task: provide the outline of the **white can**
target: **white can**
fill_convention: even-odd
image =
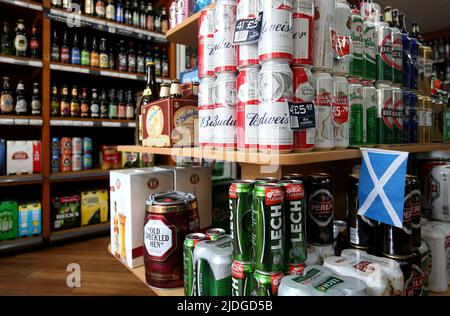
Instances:
[[[349,84],[347,80],[344,76],[333,76],[333,113],[334,135],[334,148],[339,149],[346,149],[349,145]]]
[[[350,51],[351,57],[349,73],[349,77],[356,78],[363,78],[363,64],[364,42],[364,22],[362,18],[359,10],[355,9],[352,12],[351,32]]]
[[[219,1],[216,5],[214,12],[215,20],[214,45],[214,64],[215,72],[236,71],[236,62],[235,45],[233,44],[236,19],[236,3],[229,1]]]
[[[315,12],[314,35],[313,55],[314,57],[314,69],[317,69],[331,71],[333,70],[332,35],[332,30],[335,24],[335,0],[315,0]]]
[[[258,49],[258,43],[248,43],[236,45],[236,53],[237,67],[240,69],[247,66],[251,65],[255,65],[259,64]],[[237,9],[236,20],[245,19],[257,18],[259,13],[259,0],[238,0]]]
[[[199,146],[204,147],[213,147],[214,137],[214,113],[215,103],[214,99],[215,83],[215,77],[205,77],[200,80],[199,89],[198,102],[199,140]]]
[[[318,256],[319,258],[319,263],[322,264],[327,257],[335,256],[335,250],[333,244],[323,245],[308,244]]]
[[[316,130],[315,149],[319,151],[327,151],[333,149],[334,145],[334,129],[332,108],[333,84],[333,80],[330,74],[326,72],[322,72],[313,72],[314,80],[314,94],[316,117]]]
[[[82,159],[82,155],[80,154],[73,154],[72,157],[72,171],[80,171],[84,168],[81,167],[83,166]]]
[[[236,98],[236,74],[233,72],[222,72],[217,74],[217,78],[215,82],[214,96],[215,94],[214,121],[214,147],[222,149],[223,148],[232,150],[236,148],[236,132],[237,128],[236,107],[237,103]]]
[[[215,76],[214,61],[214,10],[210,9],[202,10],[199,20],[198,47],[198,76],[200,79],[206,76]]]
[[[260,40],[258,44],[259,60],[262,61],[274,59],[280,59],[291,62],[293,54],[292,10],[292,0],[274,0],[272,1],[264,1],[260,2],[260,7],[263,12],[263,24],[262,26]]]
[[[349,44],[352,24],[351,22],[352,13],[349,4],[344,0],[337,0],[336,5],[335,24],[334,29],[335,33],[335,37],[333,39],[334,60],[333,73],[338,75],[345,76],[349,73],[350,60],[350,56],[349,51],[345,51],[345,47],[349,48],[350,42]]]
[[[293,28],[293,65],[313,66],[313,43],[314,21],[314,4],[313,0],[295,0],[293,3],[293,18],[292,22]]]
[[[315,248],[308,244],[307,247],[307,259],[305,263],[306,266],[318,265],[321,264],[319,257],[319,254],[317,253]]]
[[[72,140],[72,154],[82,154],[83,152],[83,139],[79,137],[73,137]]]
[[[436,182],[435,189],[433,193],[434,197],[431,202],[432,218],[436,220],[450,222],[450,212],[449,208],[450,200],[450,165],[444,165],[442,166],[436,166],[432,168],[431,175],[431,179]]]

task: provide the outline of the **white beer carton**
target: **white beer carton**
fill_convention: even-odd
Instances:
[[[41,173],[41,141],[7,141],[7,175],[16,174],[26,174]]]
[[[143,265],[143,231],[145,215],[145,203],[150,194],[165,191],[174,190],[173,172],[162,168],[143,168],[141,169],[116,170],[110,172],[110,185],[111,239],[111,252],[124,262],[131,268],[135,268]]]

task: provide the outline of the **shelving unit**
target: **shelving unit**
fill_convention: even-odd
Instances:
[[[83,127],[101,127],[124,128],[135,128],[136,125],[135,121],[123,120],[103,119],[89,118],[83,119],[85,118],[69,118],[57,117],[59,118],[52,117],[50,121],[50,126],[60,126]]]
[[[10,64],[15,65],[25,66],[42,68],[43,64],[41,60],[37,59],[22,57],[15,56],[11,55],[0,54],[0,63]]]
[[[40,174],[26,174],[22,175],[14,175],[0,176],[0,187],[5,186],[15,186],[24,185],[37,184],[41,184],[43,181],[43,176]]]
[[[93,169],[95,170],[87,170],[81,171],[67,172],[51,173],[49,176],[49,181],[54,183],[57,182],[79,181],[83,181],[101,179],[109,179],[109,170]]]
[[[41,117],[33,116],[24,116],[4,115],[0,115],[0,125],[14,125],[35,126],[41,126],[43,125],[43,121]]]
[[[43,11],[43,5],[34,1],[20,0],[0,0],[0,3],[3,3],[17,6],[34,10],[39,11]]]
[[[89,237],[108,233],[110,230],[110,223],[109,222],[105,223],[99,224],[94,225],[84,226],[78,228],[68,229],[60,231],[52,232],[50,236],[50,243],[54,243],[61,242],[77,238],[84,237]]]
[[[43,244],[43,240],[42,236],[38,236],[34,237],[21,238],[13,240],[0,241],[0,254],[9,252],[14,250],[18,250],[30,248],[34,248],[38,246],[42,246]]]

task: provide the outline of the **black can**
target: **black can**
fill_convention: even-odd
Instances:
[[[402,259],[398,259],[396,260],[399,264],[404,276],[404,296],[413,296],[413,277],[412,260],[412,256],[410,256]]]
[[[301,174],[291,173],[293,174],[287,174],[282,176],[281,180],[291,180],[302,181],[304,184],[304,176]]]
[[[308,243],[320,245],[333,243],[334,239],[333,232],[334,206],[333,189],[333,184],[330,175],[323,173],[317,173],[309,176],[306,183],[307,193],[307,235]]]
[[[417,177],[411,175],[407,175],[405,187],[405,191],[408,192],[405,196],[405,204],[404,209],[409,208],[411,213],[412,240],[412,249],[417,250],[421,245],[421,198],[420,183]]]

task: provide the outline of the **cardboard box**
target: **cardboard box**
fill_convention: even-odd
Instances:
[[[81,226],[97,224],[108,222],[109,208],[108,190],[98,190],[96,191],[87,191],[81,192]]]
[[[6,173],[6,142],[4,139],[0,139],[0,175],[5,175]]]
[[[41,203],[39,202],[34,202],[30,203],[24,203],[19,205],[18,214],[18,238],[25,237],[36,236],[41,235],[41,229],[42,223],[41,216],[42,218]]]
[[[54,197],[52,200],[52,229],[55,231],[78,227],[80,227],[81,219],[81,207],[80,203],[81,199],[80,195],[75,195],[71,196]]]
[[[24,174],[41,173],[41,141],[7,141],[7,175],[16,174]]]
[[[110,185],[111,239],[111,251],[131,268],[135,268],[143,265],[143,231],[145,216],[145,203],[150,194],[158,192],[174,190],[173,171],[159,168],[143,168],[141,169],[132,169],[113,171],[110,172]]]
[[[18,235],[18,203],[15,201],[0,201],[0,241],[3,240],[15,239]]]

